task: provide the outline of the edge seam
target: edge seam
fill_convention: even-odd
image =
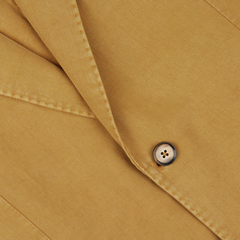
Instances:
[[[45,233],[36,225],[27,217],[14,206],[5,198],[1,195],[0,196],[3,200],[4,201],[16,211],[31,225],[41,233],[42,235],[43,236],[48,239],[51,240],[53,240]]]
[[[240,28],[236,25],[234,23],[231,19],[220,11],[220,10],[207,0],[202,0],[204,1],[211,7],[221,15],[229,22],[239,30],[240,30]]]
[[[12,92],[8,90],[9,91],[7,91],[0,89],[0,95],[4,96],[9,97],[27,102],[37,105],[60,111],[70,113],[76,115],[82,116],[90,118],[96,118],[96,116],[91,112],[86,112],[78,110],[75,110],[71,108],[62,106],[61,103],[49,103],[45,101],[32,97],[30,97],[26,95]]]

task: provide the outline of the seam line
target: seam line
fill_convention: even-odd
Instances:
[[[221,15],[229,22],[239,30],[240,30],[240,28],[236,25],[225,15],[213,5],[211,4],[213,3],[210,3],[206,0],[202,0],[204,1],[216,11]]]
[[[75,110],[71,108],[67,107],[63,107],[61,104],[57,103],[48,103],[44,101],[36,99],[37,98],[30,97],[23,94],[19,94],[8,91],[3,91],[5,90],[0,89],[0,95],[13,98],[19,100],[20,100],[34,104],[52,109],[60,111],[69,113],[86,117],[91,118],[96,118],[94,114],[91,112],[86,112],[78,110]]]
[[[28,220],[28,222],[36,228],[46,237],[50,240],[53,240],[45,233],[36,225],[27,217],[20,211],[14,206],[5,198],[1,195],[0,196],[4,201],[5,201],[18,212],[27,220]]]
[[[95,77],[95,81],[98,86],[98,89],[104,104],[104,106],[108,115],[108,119],[110,122],[112,126],[113,131],[117,140],[120,145],[122,144],[121,138],[118,131],[113,118],[109,102],[100,76],[92,51],[86,35],[85,31],[81,18],[80,13],[78,9],[78,4],[77,6],[76,0],[70,0],[71,1],[70,3],[73,11],[73,15],[78,26],[78,30],[80,33],[81,38],[83,46],[88,57],[85,59],[88,59],[89,63],[89,64],[92,68],[92,72],[94,77]]]

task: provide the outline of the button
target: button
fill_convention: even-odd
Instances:
[[[176,158],[177,154],[176,148],[170,143],[168,142],[162,142],[158,144],[154,147],[153,154],[154,159],[158,165],[161,165],[166,166],[172,164]]]

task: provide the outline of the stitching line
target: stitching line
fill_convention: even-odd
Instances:
[[[19,94],[8,91],[5,91],[0,89],[0,95],[6,96],[9,97],[20,100],[31,103],[41,106],[56,110],[73,114],[91,118],[96,118],[94,114],[91,112],[86,112],[78,110],[75,110],[68,107],[64,107],[59,103],[54,103],[56,104],[46,102],[32,97],[29,97],[23,94]]]
[[[103,96],[106,109],[113,128],[119,143],[125,151],[128,156],[137,168],[151,179],[152,179],[168,193],[178,201],[194,215],[214,232],[215,234],[220,236],[223,240],[227,240],[227,236],[217,229],[213,224],[208,222],[206,219],[201,216],[197,210],[192,207],[185,201],[183,196],[179,196],[182,194],[176,193],[176,190],[172,190],[164,185],[170,183],[167,179],[163,185],[163,176],[161,172],[159,172],[159,178],[157,178],[151,174],[149,170],[144,167],[134,159],[121,139],[113,118],[107,96],[103,86],[102,81],[95,62],[93,54],[92,54],[90,46],[88,42],[78,9],[76,4],[76,0],[71,0],[72,2],[71,7],[72,5],[74,17],[79,28],[80,35],[82,39],[83,44],[87,53],[89,57],[88,58],[93,69],[95,79],[98,84],[100,93]]]
[[[239,30],[240,30],[240,28],[231,21],[233,20],[229,20],[231,19],[226,16],[221,12],[220,13],[220,9],[219,11],[214,5],[213,7],[212,3],[210,3],[206,0],[204,0],[205,2],[220,14],[228,21]]]
[[[77,4],[75,0],[73,0],[71,6],[73,9],[73,14],[77,24],[83,44],[84,48],[86,51],[91,68],[92,67],[96,82],[99,87],[100,95],[101,93],[102,97],[108,116],[108,118],[110,121],[116,137],[119,143],[122,143],[121,139],[118,132],[114,122],[112,114],[110,110],[110,106],[108,100],[100,75],[98,71],[97,66],[95,62],[93,54],[92,54],[90,46],[87,39],[83,25],[81,19]]]
[[[7,200],[1,195],[0,196],[0,197],[12,207],[18,212],[22,215],[20,216],[22,216],[27,220],[28,220],[29,223],[39,230],[42,234],[43,235],[49,239],[52,240],[49,236],[45,233],[36,225],[27,217],[14,206]]]

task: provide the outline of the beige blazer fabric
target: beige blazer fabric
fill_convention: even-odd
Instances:
[[[0,0],[0,214],[0,240],[36,240],[127,239],[200,240],[211,239],[240,240],[240,167],[239,163],[240,137],[240,31],[240,2],[223,0],[218,1],[202,0],[157,1],[151,0],[138,1],[60,0],[56,1]],[[154,160],[152,153],[155,146],[164,140],[171,143],[177,148],[177,158],[170,166],[158,166]]]

